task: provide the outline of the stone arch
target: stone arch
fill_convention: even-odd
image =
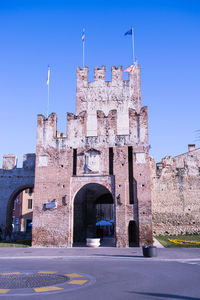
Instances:
[[[76,192],[73,203],[73,244],[80,242],[85,242],[86,237],[96,237],[96,204],[114,204],[114,199],[113,195],[107,186],[103,184],[95,183],[89,183],[84,185]]]
[[[3,160],[2,169],[0,169],[0,208],[1,206],[0,213],[0,225],[4,234],[10,233],[11,225],[13,224],[9,220],[10,212],[13,206],[14,199],[23,189],[27,187],[31,187],[34,185],[35,173],[35,153],[28,153],[23,156],[23,168],[17,168],[17,156],[13,154],[8,154],[4,155]]]
[[[34,184],[24,184],[24,185],[17,187],[11,194],[8,201],[7,206],[6,217],[6,221],[5,236],[7,236],[11,237],[12,229],[12,214],[14,206],[14,202],[17,196],[24,190],[28,188],[33,188],[34,186]]]

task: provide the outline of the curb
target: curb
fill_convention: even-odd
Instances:
[[[15,259],[59,259],[75,260],[78,259],[94,259],[96,260],[101,259],[110,260],[108,259],[117,260],[121,259],[125,260],[129,260],[146,261],[165,261],[167,262],[172,261],[179,262],[196,261],[200,261],[200,258],[161,258],[157,257],[149,258],[141,256],[140,257],[132,256],[117,256],[119,257],[111,256],[107,257],[99,255],[100,256],[26,256],[18,257],[20,256],[12,257],[0,257],[0,260]]]

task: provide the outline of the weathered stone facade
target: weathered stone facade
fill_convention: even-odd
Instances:
[[[47,119],[42,115],[38,115],[36,158],[35,187],[34,186],[35,195],[33,213],[33,246],[62,246],[71,247],[73,243],[94,234],[95,219],[94,214],[94,206],[103,199],[104,203],[114,203],[115,227],[115,238],[117,247],[128,247],[130,235],[134,235],[135,242],[139,245],[152,239],[152,221],[150,191],[149,149],[148,136],[148,122],[147,107],[141,108],[140,79],[140,67],[136,66],[138,70],[129,72],[129,80],[124,81],[122,67],[116,68],[112,66],[112,82],[105,81],[105,67],[94,69],[94,82],[88,82],[88,68],[77,69],[76,115],[68,112],[67,119],[67,134],[58,133],[56,125],[57,117],[53,112]],[[131,233],[129,228],[134,228],[135,232]]]
[[[148,131],[148,122],[147,107],[141,107],[140,76],[140,69],[137,65],[137,70],[129,72],[129,80],[124,81],[122,67],[116,68],[112,66],[112,81],[105,81],[105,67],[94,69],[94,82],[88,82],[88,68],[77,69],[76,115],[67,113],[67,130],[66,134],[57,132],[57,117],[54,112],[47,118],[38,114],[37,135],[36,162],[35,169],[35,154],[24,155],[23,168],[17,168],[17,156],[12,154],[4,155],[2,169],[0,169],[0,225],[6,235],[11,235],[12,225],[12,212],[14,201],[17,195],[26,188],[34,187],[33,236],[33,246],[57,246],[70,247],[94,235],[96,230],[95,207],[104,204],[114,208],[111,215],[115,222],[115,243],[117,247],[126,247],[131,244],[137,246],[152,240],[152,215],[153,217],[153,234],[175,234],[200,232],[200,149],[195,149],[195,145],[189,145],[189,152],[175,157],[164,157],[160,163],[155,164],[154,159],[149,157]]]
[[[11,235],[12,227],[12,212],[14,204],[14,201],[17,195],[26,188],[33,187],[34,183],[35,173],[35,154],[28,154],[24,155],[23,162],[23,168],[17,168],[17,159],[16,155],[12,154],[7,154],[9,155],[4,155],[3,160],[2,169],[0,169],[0,226],[3,231],[4,235]]]
[[[189,145],[189,152],[173,157],[166,157],[162,159],[161,163],[157,163],[155,168],[155,161],[151,158],[151,171],[152,181],[151,183],[152,199],[153,229],[154,234],[171,234],[200,233],[200,149],[195,149],[195,145]]]

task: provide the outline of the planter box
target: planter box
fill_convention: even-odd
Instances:
[[[143,246],[142,248],[143,252],[143,256],[146,257],[156,257],[157,255],[157,247],[153,246]]]
[[[86,245],[89,247],[99,247],[100,245],[100,238],[87,238],[86,241]]]

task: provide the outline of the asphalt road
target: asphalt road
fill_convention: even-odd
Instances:
[[[58,290],[36,291],[32,288],[22,289],[11,289],[5,292],[1,285],[0,292],[0,299],[37,299],[35,300],[44,299],[65,299],[76,300],[83,299],[106,300],[114,299],[118,300],[129,299],[143,300],[148,299],[181,299],[185,300],[200,299],[200,260],[178,260],[148,259],[137,257],[100,257],[90,257],[72,258],[68,257],[58,258],[46,258],[6,259],[0,260],[0,273],[5,275],[1,275],[4,279],[9,273],[26,274],[38,274],[43,272],[47,274],[55,274],[64,276],[68,276],[69,280],[62,284],[53,286],[59,288]]]

